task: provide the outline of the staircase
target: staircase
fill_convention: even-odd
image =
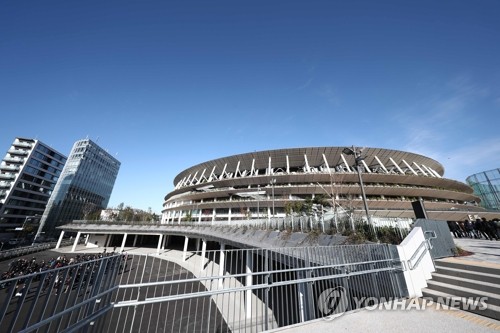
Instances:
[[[486,309],[479,309],[481,306],[481,302],[475,306],[470,304],[466,304],[463,299],[454,302],[460,309],[498,320],[500,320],[500,265],[496,264],[470,261],[465,261],[452,258],[435,260],[436,272],[432,274],[432,279],[427,281],[428,287],[422,290],[423,296],[432,298],[435,302],[451,304],[449,301],[451,297],[458,298],[456,297],[465,298],[470,297],[477,301],[480,297],[485,297]]]

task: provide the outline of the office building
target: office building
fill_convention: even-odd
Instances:
[[[88,139],[76,141],[73,147],[52,195],[43,214],[37,236],[43,231],[48,235],[58,234],[56,227],[74,220],[87,218],[93,214],[97,216],[99,212],[107,207],[120,166],[120,162],[94,142]]]

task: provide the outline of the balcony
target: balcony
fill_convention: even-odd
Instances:
[[[7,165],[3,164],[1,165],[0,166],[0,170],[3,170],[16,171],[20,170],[20,167],[19,166]]]
[[[21,142],[15,141],[13,144],[13,146],[19,147],[30,148],[32,147],[32,144],[30,143],[25,142]]]
[[[16,163],[20,163],[24,162],[24,159],[22,158],[16,158],[7,156],[7,157],[4,158],[4,161],[7,162]]]
[[[11,184],[11,182],[4,181],[0,181],[0,188],[10,188]]]
[[[0,179],[15,179],[15,175],[13,174],[1,174],[0,172]]]
[[[28,151],[15,149],[9,149],[8,152],[9,154],[16,155],[26,156],[28,155]]]

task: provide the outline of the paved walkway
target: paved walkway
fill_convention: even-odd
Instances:
[[[473,255],[461,257],[458,259],[495,263],[500,264],[500,241],[492,240],[494,241],[480,239],[460,238],[455,238],[454,240],[456,245],[465,250],[469,251],[473,253]]]
[[[348,313],[331,321],[319,320],[303,325],[296,325],[292,327],[275,330],[277,332],[295,333],[310,332],[318,333],[327,332],[396,332],[411,333],[434,332],[470,333],[495,332],[500,332],[500,322],[495,320],[459,310],[438,310],[434,307],[428,307],[424,310],[414,310],[405,311],[397,310],[393,311],[385,310],[372,310],[374,311],[361,310]]]

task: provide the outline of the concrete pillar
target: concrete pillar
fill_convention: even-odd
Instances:
[[[221,243],[220,246],[219,271],[218,275],[223,277],[225,270],[224,271],[225,266],[225,244]],[[223,286],[223,280],[221,277],[219,280],[219,287],[222,288]]]
[[[61,233],[59,237],[58,241],[56,245],[56,249],[59,249],[64,235],[64,231],[61,231]]]
[[[229,208],[228,213],[228,222],[230,223],[231,222],[232,212],[232,208]]]
[[[124,234],[121,247],[120,250],[120,252],[123,252],[124,250],[125,245],[128,234],[126,233],[124,233]]]
[[[200,240],[198,237],[196,240],[196,252],[199,252],[200,250]]]
[[[157,249],[157,254],[159,254],[161,249],[162,241],[163,243],[163,235],[161,234],[160,233],[159,238]]]
[[[247,250],[246,253],[246,275],[247,273],[245,284],[246,287],[252,286],[253,282],[253,276],[251,275],[253,271],[253,253],[251,250]],[[245,301],[246,307],[246,318],[252,318],[252,290],[247,290],[245,291],[246,297]]]
[[[185,239],[183,251],[183,261],[186,261],[186,258],[188,246],[189,239],[186,235],[185,238]]]
[[[71,252],[75,252],[76,247],[78,243],[81,233],[82,232],[78,232],[73,245]]]
[[[201,260],[201,264],[200,271],[203,272],[204,270],[205,259],[206,249],[207,242],[203,238],[202,243]]]
[[[134,235],[133,247],[136,247],[137,239],[138,239],[138,235],[136,235],[138,234]]]
[[[104,244],[105,249],[106,248],[109,247],[110,239],[111,239],[111,235],[107,234],[106,237]]]
[[[85,245],[87,245],[90,237],[90,234],[86,234],[85,243]]]
[[[178,224],[182,223],[181,222],[182,215],[182,211],[179,211]]]
[[[213,224],[215,220],[216,216],[216,210],[214,207],[212,214],[212,222],[211,220],[212,224]]]
[[[162,248],[160,249],[165,250],[166,246],[167,248],[170,242],[170,237],[172,236],[168,235],[164,235],[164,240],[162,246]]]

